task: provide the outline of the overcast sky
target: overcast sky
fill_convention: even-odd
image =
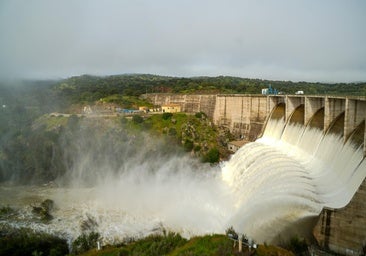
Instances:
[[[84,74],[103,75],[133,73],[145,73],[186,77],[206,75],[210,76],[227,75],[243,77],[281,80],[338,82],[349,81],[366,81],[366,0],[207,0],[24,0],[0,0],[0,78],[65,78],[70,76]]]

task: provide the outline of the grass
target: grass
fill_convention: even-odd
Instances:
[[[152,235],[130,244],[119,247],[107,247],[102,250],[98,251],[95,248],[81,255],[86,256],[114,256],[118,255],[123,256],[152,256],[156,255],[177,256],[193,256],[197,255],[202,256],[231,256],[250,255],[248,248],[244,247],[241,253],[238,252],[238,246],[233,247],[233,241],[231,240],[225,235],[216,234],[194,237],[189,240],[183,238],[178,234],[170,233],[166,235]],[[293,256],[293,253],[282,248],[270,245],[260,245],[256,250],[252,249],[251,252],[258,256],[272,255],[275,256]]]
[[[172,256],[199,255],[208,255],[206,256],[215,255],[234,255],[233,247],[233,243],[224,235],[219,235],[208,235],[201,237],[194,237],[187,243],[181,247],[177,248],[168,255]]]

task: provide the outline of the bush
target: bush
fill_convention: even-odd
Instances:
[[[187,152],[193,151],[192,150],[194,146],[193,142],[190,140],[186,139],[184,142],[184,150]]]
[[[136,242],[131,251],[130,255],[147,256],[155,256],[166,255],[171,252],[176,248],[183,245],[187,242],[186,239],[182,238],[180,234],[170,232],[164,236],[158,235],[153,235],[146,237],[146,238]]]
[[[97,241],[98,241],[100,237],[99,233],[95,232],[91,232],[88,234],[83,234],[78,237],[72,244],[72,252],[76,254],[80,254],[85,252],[93,248],[96,248],[97,246]]]
[[[162,118],[163,120],[167,120],[173,116],[173,114],[171,113],[166,112],[162,114]]]
[[[196,118],[200,119],[204,117],[205,118],[208,116],[203,112],[197,112],[195,115]]]
[[[170,128],[168,132],[169,137],[170,136],[174,136],[177,135],[177,132],[175,128]]]
[[[302,255],[302,253],[307,252],[308,248],[307,249],[307,244],[305,240],[306,239],[300,239],[300,238],[296,236],[297,237],[292,237],[289,242],[288,249],[295,253],[297,255]]]
[[[68,248],[67,241],[58,237],[51,235],[43,233],[36,233],[30,230],[26,229],[22,229],[18,230],[2,230],[0,234],[0,255],[48,255],[57,256],[66,255],[69,253]]]
[[[220,158],[219,151],[217,148],[212,148],[212,150],[211,148],[205,156],[204,154],[203,161],[203,162],[214,163],[215,163],[219,162]]]
[[[202,117],[202,112],[199,112],[195,114],[195,117],[199,119],[203,118]]]
[[[202,147],[200,145],[196,145],[194,148],[194,152],[196,152],[200,151]]]
[[[139,123],[137,124],[143,123],[144,120],[142,116],[138,115],[133,115],[132,120],[134,123]]]

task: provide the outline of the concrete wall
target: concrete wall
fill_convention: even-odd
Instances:
[[[233,134],[240,138],[251,141],[255,140],[261,132],[267,117],[268,117],[268,110],[267,106],[268,102],[266,96],[237,95],[218,95],[216,101],[215,109],[214,111],[213,120],[216,125],[228,127]]]
[[[214,122],[216,125],[228,127],[233,134],[240,138],[251,141],[255,140],[261,132],[265,123],[267,117],[270,110],[268,106],[269,102],[267,96],[257,95],[190,95],[168,94],[148,94],[147,98],[155,105],[180,104],[183,112],[193,113],[202,112],[206,113]]]
[[[228,127],[236,137],[251,141],[255,140],[261,133],[265,124],[267,119],[278,105],[284,104],[285,108],[285,121],[300,123],[306,126],[320,109],[322,112],[318,119],[316,127],[321,127],[326,132],[333,127],[333,130],[343,133],[346,141],[358,125],[365,121],[366,117],[366,98],[362,97],[342,97],[293,95],[243,95],[239,94],[229,95],[193,95],[171,94],[147,94],[146,97],[155,105],[179,104],[184,112],[193,113],[204,112],[213,120],[216,125]],[[366,143],[364,143],[364,151],[366,156]],[[366,130],[363,138],[366,138]]]
[[[366,181],[365,179],[351,201],[345,208],[334,210],[328,209],[324,209],[320,215],[316,226],[313,233],[320,246],[344,255],[362,255],[364,246],[366,250]]]
[[[216,95],[193,95],[171,94],[147,94],[146,97],[155,105],[160,106],[170,104],[179,104],[183,112],[193,113],[202,112],[206,113],[212,119],[216,101]]]

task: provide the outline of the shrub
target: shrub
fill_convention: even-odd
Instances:
[[[67,240],[59,238],[55,236],[43,233],[36,233],[28,229],[20,229],[18,230],[3,230],[0,234],[0,255],[48,255],[57,256],[66,255],[69,253],[68,249]]]
[[[163,120],[167,120],[173,116],[173,114],[168,112],[166,112],[162,114],[162,118]]]
[[[307,249],[307,244],[305,240],[306,239],[300,239],[300,238],[296,236],[297,237],[293,237],[290,239],[288,249],[292,251],[297,255],[302,255],[302,253],[307,252],[308,248]]]
[[[95,232],[90,232],[89,234],[85,234],[85,233],[81,235],[75,240],[73,241],[72,246],[72,252],[76,254],[84,253],[85,252],[93,248],[96,248],[97,246],[97,241],[98,241],[100,237],[99,233]]]
[[[144,239],[137,241],[132,250],[130,255],[149,256],[155,256],[166,255],[171,252],[176,248],[186,243],[186,239],[182,238],[180,234],[170,232],[165,235],[153,235],[149,236]]]
[[[196,118],[200,119],[204,117],[208,117],[207,116],[204,112],[197,112],[195,115]]]
[[[174,136],[178,133],[177,132],[175,128],[170,128],[168,132],[168,135],[170,136]]]
[[[133,115],[132,120],[134,123],[142,123],[144,120],[142,116],[138,115]]]
[[[202,117],[202,113],[200,112],[199,112],[195,114],[195,117],[199,119],[203,118]]]
[[[205,156],[204,154],[203,161],[203,162],[214,163],[220,162],[219,161],[220,158],[219,151],[217,148],[212,148],[212,150],[211,148]]]
[[[8,206],[2,206],[0,209],[0,219],[3,216],[8,216],[16,212],[15,211],[15,210]]]
[[[196,145],[194,148],[194,152],[196,152],[200,151],[202,147],[200,145]]]
[[[192,150],[194,146],[193,142],[190,140],[186,139],[184,142],[184,150],[187,152],[193,151]]]

